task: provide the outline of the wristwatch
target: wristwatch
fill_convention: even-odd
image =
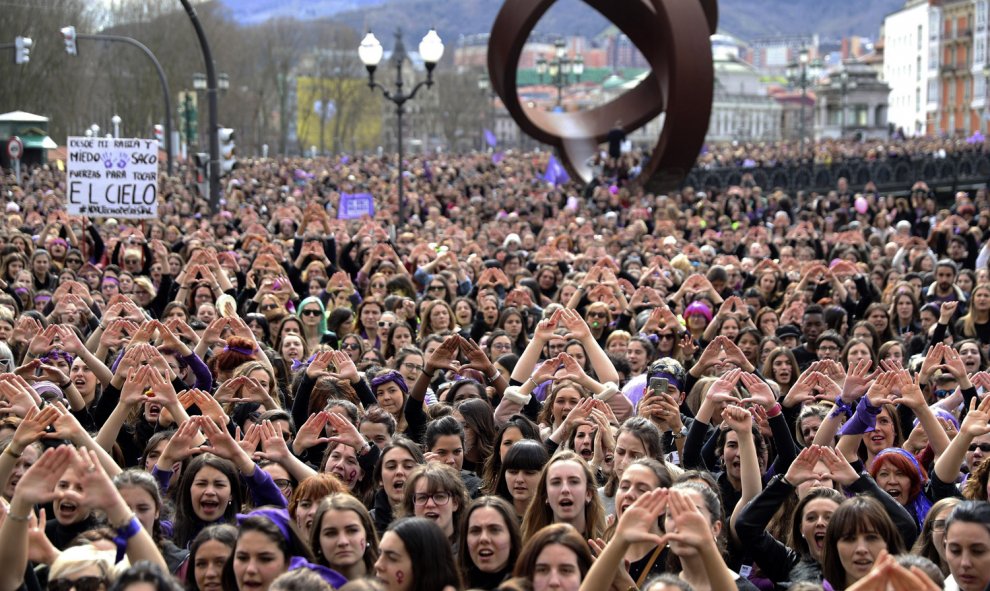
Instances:
[[[682,428],[678,432],[674,433],[672,431],[672,436],[675,440],[687,437],[688,430],[686,426],[682,424]]]

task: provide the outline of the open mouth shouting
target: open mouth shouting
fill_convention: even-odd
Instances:
[[[222,507],[220,501],[215,498],[206,498],[200,500],[199,505],[202,516],[206,521],[213,521],[220,518],[222,514]]]
[[[59,521],[63,523],[71,523],[76,520],[80,513],[80,509],[79,505],[72,501],[67,500],[63,500],[57,503],[56,511],[56,515]]]

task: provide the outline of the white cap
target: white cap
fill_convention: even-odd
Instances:
[[[6,212],[9,213],[15,213],[20,211],[20,206],[16,203],[11,201],[6,204]]]

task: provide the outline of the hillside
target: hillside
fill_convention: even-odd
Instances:
[[[252,24],[276,17],[291,17],[308,20],[331,16],[359,30],[370,28],[380,31],[392,30],[397,22],[402,24],[412,37],[418,35],[418,30],[435,26],[444,39],[453,40],[459,36],[488,32],[501,3],[489,0],[222,0],[239,23]],[[904,0],[834,0],[827,2],[804,0],[720,0],[720,29],[744,40],[770,35],[817,32],[824,38],[836,38],[852,34],[876,38],[884,16],[903,5]],[[601,16],[579,0],[559,0],[536,28],[541,32],[594,36],[608,24]]]

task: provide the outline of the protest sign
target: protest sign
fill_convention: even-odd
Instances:
[[[110,217],[130,219],[148,219],[157,217],[158,165],[158,144],[157,140],[136,139],[69,137],[67,160],[67,210],[69,214],[96,217]]]
[[[373,196],[368,193],[359,193],[353,194],[341,193],[337,219],[358,219],[366,215],[370,217],[374,217],[374,203]]]

